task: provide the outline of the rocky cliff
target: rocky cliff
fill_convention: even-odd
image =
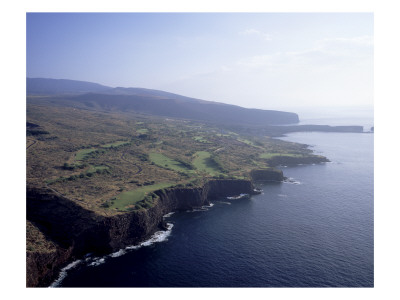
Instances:
[[[272,168],[267,168],[265,169],[256,169],[251,171],[250,174],[252,180],[255,181],[280,181],[284,180],[283,171]]]
[[[209,200],[224,196],[231,196],[243,193],[252,194],[254,189],[252,183],[247,180],[209,180],[203,187],[191,188],[173,188],[157,191],[153,206],[148,209],[144,209],[111,216],[104,216],[85,209],[67,198],[57,195],[47,188],[27,188],[27,218],[44,233],[46,237],[57,245],[57,249],[49,253],[27,251],[27,280],[26,285],[30,287],[39,286],[48,286],[57,276],[60,269],[70,262],[90,252],[98,254],[105,254],[148,239],[153,233],[163,227],[163,215],[175,210],[185,210],[209,204]]]

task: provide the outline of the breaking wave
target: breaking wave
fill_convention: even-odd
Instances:
[[[76,260],[68,265],[62,269],[61,270],[58,279],[53,282],[49,287],[51,288],[59,286],[59,285],[67,275],[67,271],[75,267],[81,263],[83,261],[81,260]]]
[[[138,245],[132,245],[105,256],[101,257],[91,257],[91,254],[87,254],[85,260],[77,260],[71,263],[61,270],[60,274],[58,279],[53,282],[49,287],[53,288],[54,287],[58,287],[68,274],[68,270],[72,269],[79,265],[84,263],[87,266],[95,267],[100,265],[106,262],[110,258],[114,258],[119,257],[133,250],[140,249],[138,248],[149,246],[155,243],[167,241],[171,233],[173,227],[173,223],[167,223],[167,230],[163,231],[158,231],[153,234],[149,239],[143,242]],[[172,213],[165,215],[164,217],[172,215]]]
[[[287,178],[284,180],[283,181],[284,183],[295,184],[301,184],[301,182],[294,179],[295,178],[290,177],[288,178]]]
[[[233,204],[231,202],[219,201],[219,203],[230,205]]]

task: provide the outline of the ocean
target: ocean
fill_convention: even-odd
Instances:
[[[328,157],[332,162],[322,164],[281,167],[288,180],[281,183],[259,184],[263,192],[248,199],[219,199],[207,207],[192,211],[171,213],[165,217],[169,225],[168,231],[158,233],[150,240],[140,245],[133,246],[103,257],[87,257],[68,266],[51,286],[66,287],[374,287],[374,135],[370,133],[331,133],[309,132],[288,134],[283,140],[308,144],[315,153]],[[366,131],[373,125],[371,119],[332,119],[321,124],[336,125],[363,125]],[[311,118],[309,123],[307,119],[302,124],[318,124]]]

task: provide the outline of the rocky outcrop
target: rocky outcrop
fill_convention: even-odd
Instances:
[[[158,197],[154,199],[154,203],[152,207],[107,217],[86,209],[72,201],[45,188],[27,188],[27,218],[39,228],[47,238],[57,244],[57,251],[46,253],[27,252],[27,287],[48,286],[55,278],[59,270],[68,263],[90,252],[98,254],[108,253],[142,241],[149,238],[154,232],[163,227],[163,216],[172,211],[189,209],[209,204],[209,200],[224,196],[230,196],[242,193],[252,194],[254,190],[252,183],[247,180],[209,180],[203,187],[189,188],[173,188],[160,190],[155,192]]]

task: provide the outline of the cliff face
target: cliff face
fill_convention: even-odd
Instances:
[[[250,173],[251,178],[255,181],[281,181],[284,179],[283,172],[279,170],[273,168],[269,168],[267,169],[260,169],[252,170]]]
[[[156,198],[153,206],[146,210],[139,210],[108,217],[99,215],[91,211],[85,209],[68,199],[58,195],[47,189],[27,188],[27,219],[33,223],[51,240],[59,246],[56,251],[48,253],[27,252],[27,287],[47,286],[54,280],[62,266],[73,260],[90,252],[98,254],[108,253],[142,241],[149,238],[154,232],[163,227],[163,215],[175,210],[185,210],[209,204],[209,200],[224,196],[230,196],[242,193],[253,193],[253,186],[251,182],[246,180],[211,180],[200,188],[174,188],[157,191],[158,198]]]

